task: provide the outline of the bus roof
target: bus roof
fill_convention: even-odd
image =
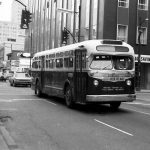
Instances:
[[[65,46],[56,48],[43,51],[35,53],[34,57],[39,57],[45,55],[47,55],[55,53],[67,51],[72,50],[78,49],[80,46],[87,49],[88,50],[88,54],[89,53],[99,52],[96,49],[97,46],[99,46],[103,45],[111,47],[112,46],[117,46],[128,47],[129,51],[126,53],[131,53],[129,54],[134,55],[134,51],[132,46],[122,41],[116,40],[86,40],[88,41],[84,41],[79,43],[72,44]],[[116,55],[116,52],[115,53]]]

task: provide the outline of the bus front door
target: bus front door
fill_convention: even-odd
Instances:
[[[84,71],[86,68],[86,49],[82,48],[80,49],[76,49],[75,52],[75,69],[74,73],[75,71],[74,80],[74,92],[75,102],[82,103],[84,104],[86,99],[86,85],[87,75],[85,71]]]

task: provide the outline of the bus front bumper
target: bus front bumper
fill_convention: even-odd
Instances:
[[[114,101],[119,102],[131,102],[135,100],[136,100],[136,95],[134,94],[122,94],[124,95],[120,94],[122,95],[86,95],[86,101],[89,102],[103,102],[101,103],[105,102],[103,103],[108,102],[114,102],[112,101],[116,102]]]

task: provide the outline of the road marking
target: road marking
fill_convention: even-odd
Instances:
[[[133,136],[133,134],[127,132],[115,127],[100,121],[96,119],[94,119],[95,121],[106,126],[116,130],[125,134],[130,135],[128,136]]]
[[[43,99],[13,99],[10,101],[21,101],[19,100],[28,101],[34,101],[38,100],[39,101]]]
[[[136,100],[145,101],[149,101],[150,103],[150,101],[147,97],[146,99],[142,98],[136,98]]]
[[[0,109],[0,111],[17,111],[17,109],[13,108],[4,108]]]
[[[127,108],[122,108],[124,109],[136,112],[143,114],[148,115],[150,116],[150,113],[142,112],[144,111],[139,111]]]
[[[8,102],[21,101],[44,101],[51,104],[56,105],[57,105],[57,104],[50,101],[48,101],[44,99],[8,99],[10,100],[6,99],[2,99],[4,100],[0,100],[0,102]]]
[[[48,101],[44,99],[42,99],[46,102],[54,105],[58,105],[57,104],[50,101]]]
[[[133,105],[138,105],[149,106],[150,104],[142,103],[138,102],[134,102],[132,103],[128,103],[126,104]]]

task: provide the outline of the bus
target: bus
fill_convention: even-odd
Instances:
[[[122,102],[131,102],[136,99],[135,90],[135,62],[134,51],[133,47],[126,43],[122,41],[118,40],[106,40],[90,40],[65,46],[43,51],[35,53],[32,62],[32,71],[31,69],[32,77],[32,88],[37,96],[41,96],[42,94],[46,94],[50,96],[60,97],[65,99],[66,104],[70,109],[77,103],[81,104],[85,104],[98,103],[109,104],[113,108],[118,108]]]

